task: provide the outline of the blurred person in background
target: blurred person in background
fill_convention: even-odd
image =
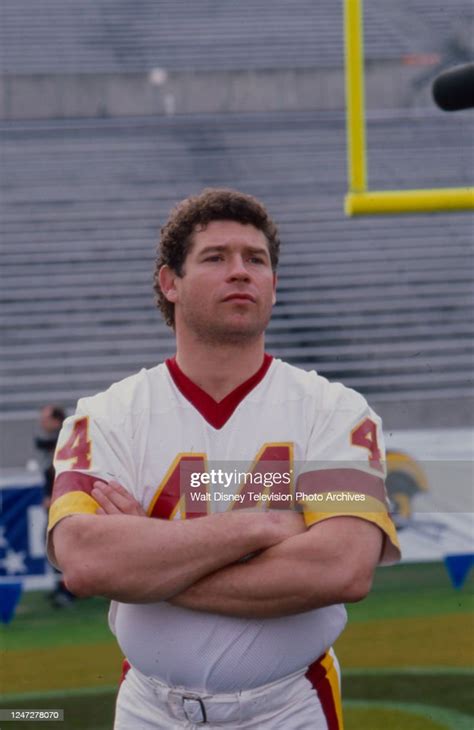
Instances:
[[[56,405],[44,405],[40,411],[39,416],[39,432],[34,439],[34,443],[37,460],[44,479],[44,499],[43,503],[46,509],[49,509],[54,479],[54,468],[53,464],[54,454],[59,434],[66,416],[64,409]]]
[[[66,416],[65,410],[60,405],[49,404],[42,407],[39,414],[39,429],[34,438],[34,443],[36,458],[44,479],[44,491],[43,506],[49,511],[55,475],[53,462],[56,446],[61,429]],[[60,608],[67,607],[75,600],[75,596],[66,587],[61,579],[49,596],[53,606]]]

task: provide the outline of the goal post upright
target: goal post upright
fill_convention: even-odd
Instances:
[[[367,185],[365,103],[364,76],[364,66],[362,0],[345,0],[344,13],[345,43],[345,64],[346,118],[349,188],[352,193],[361,193],[366,191]]]

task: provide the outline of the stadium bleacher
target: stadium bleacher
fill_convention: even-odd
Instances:
[[[344,382],[369,395],[389,399],[461,396],[472,392],[472,219],[470,214],[398,216],[347,220],[341,208],[345,189],[345,145],[343,115],[296,114],[131,119],[4,124],[2,216],[3,266],[2,341],[4,412],[32,411],[45,402],[58,401],[71,406],[77,397],[95,391],[172,353],[174,341],[153,305],[151,281],[156,238],[173,202],[208,185],[226,185],[252,192],[266,201],[281,227],[283,245],[278,303],[268,337],[268,349],[276,355]],[[370,123],[370,179],[375,187],[467,184],[473,166],[469,156],[470,116],[464,114],[454,117],[386,118]]]
[[[331,0],[273,0],[241,0],[237,3],[211,0],[86,0],[42,0],[40,12],[36,0],[3,0],[0,4],[0,58],[3,74],[132,73],[159,67],[171,70],[243,69],[343,67],[342,3]],[[365,3],[366,53],[367,60],[398,59],[408,54],[444,52],[451,35],[460,33],[473,18],[474,10],[471,0],[457,0],[454,4],[441,0],[400,0],[383,3],[374,0]]]

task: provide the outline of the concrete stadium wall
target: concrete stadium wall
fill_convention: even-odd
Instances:
[[[89,117],[115,117],[135,115],[164,115],[200,113],[318,110],[342,110],[344,106],[344,74],[341,68],[319,70],[309,69],[250,71],[168,72],[163,69],[156,69],[148,74],[7,75],[0,78],[0,119],[8,120]],[[398,108],[418,106],[432,106],[427,82],[418,88],[419,68],[402,65],[398,62],[367,63],[366,76],[367,108]]]

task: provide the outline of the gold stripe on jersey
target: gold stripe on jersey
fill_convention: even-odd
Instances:
[[[312,520],[311,514],[319,515],[335,516],[349,512],[357,516],[368,513],[387,514],[387,507],[385,503],[375,497],[364,494],[355,494],[351,492],[341,491],[329,491],[323,492],[314,495],[306,494],[301,498],[301,493],[297,492],[298,504],[302,504],[305,515],[309,515],[306,519]],[[358,500],[354,500],[357,496]]]
[[[400,547],[395,526],[388,513],[384,504],[375,498],[367,497],[364,502],[349,504],[345,501],[330,503],[329,508],[326,502],[319,503],[306,500],[299,500],[303,507],[303,514],[306,526],[310,527],[325,520],[337,517],[357,517],[377,525],[388,539],[384,541],[381,562],[385,563],[400,560]],[[337,493],[326,493],[334,495]]]
[[[328,651],[322,658],[321,663],[326,671],[326,678],[330,685],[340,730],[343,730],[343,720],[341,696],[339,678],[333,657]]]
[[[71,491],[61,496],[55,500],[50,509],[49,513],[48,528],[48,533],[62,519],[73,514],[95,514],[100,505],[89,495],[81,491]]]

